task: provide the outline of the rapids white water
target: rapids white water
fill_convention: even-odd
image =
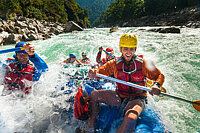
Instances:
[[[146,31],[152,27],[131,27],[127,28],[119,28],[119,31],[110,33],[108,28],[94,29],[86,29],[82,32],[61,34],[50,39],[30,42],[36,47],[36,52],[48,63],[49,71],[42,75],[40,81],[34,84],[32,93],[24,98],[19,98],[15,94],[4,96],[0,96],[0,133],[27,132],[35,132],[46,131],[50,133],[59,132],[63,131],[69,133],[74,132],[75,127],[80,123],[72,116],[63,115],[67,112],[64,110],[72,111],[73,105],[70,104],[70,100],[78,89],[74,88],[71,94],[64,95],[60,89],[60,88],[64,86],[66,91],[68,89],[65,85],[67,81],[66,77],[60,74],[61,69],[59,63],[68,57],[69,53],[76,53],[78,59],[81,59],[81,54],[84,50],[94,65],[96,62],[96,56],[99,46],[103,46],[105,48],[109,46],[113,48],[116,56],[120,56],[119,47],[119,39],[123,33],[135,34],[138,38],[138,45],[137,54],[143,54],[144,58],[152,60],[165,76],[165,81],[164,86],[167,90],[167,93],[175,95],[190,100],[200,100],[200,85],[199,81],[200,77],[200,50],[199,46],[200,38],[200,29],[182,28],[181,30],[181,34],[164,34]],[[153,96],[153,101],[156,107],[171,125],[173,125],[173,131],[179,133],[199,133],[200,131],[199,125],[200,119],[200,113],[195,110],[190,104],[180,101],[165,97],[161,98]],[[13,53],[0,55],[1,62],[8,57],[12,57]],[[0,67],[0,81],[2,82],[4,73]],[[12,48],[15,46],[13,45],[0,47],[1,49]],[[0,87],[0,95],[3,88],[2,84]],[[101,56],[105,57],[105,53]],[[64,70],[70,72],[72,70]],[[53,97],[52,94],[56,94]]]

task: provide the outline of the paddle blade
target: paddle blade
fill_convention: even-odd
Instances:
[[[195,109],[200,112],[200,100],[196,101],[192,101],[194,102],[192,104]]]

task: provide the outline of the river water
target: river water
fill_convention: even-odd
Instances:
[[[76,91],[74,91],[70,94],[62,95],[62,90],[60,96],[52,96],[52,92],[57,92],[66,83],[66,78],[61,76],[60,73],[61,68],[59,63],[68,57],[69,53],[76,53],[78,59],[81,59],[81,53],[84,51],[91,60],[94,65],[99,45],[105,48],[109,46],[113,48],[116,56],[120,56],[119,47],[119,40],[122,34],[126,33],[135,34],[138,38],[138,45],[137,54],[143,54],[144,58],[152,60],[165,76],[165,81],[164,86],[169,94],[184,98],[190,100],[200,100],[200,52],[199,44],[200,40],[200,29],[182,28],[181,30],[181,34],[164,34],[153,32],[148,32],[147,30],[153,27],[130,27],[128,28],[120,28],[118,32],[109,33],[109,28],[93,29],[86,29],[81,32],[76,32],[58,35],[46,40],[34,41],[30,42],[36,47],[36,52],[49,64],[49,71],[42,76],[39,82],[34,84],[32,93],[24,98],[18,98],[16,94],[5,96],[0,96],[0,133],[27,132],[37,132],[45,130],[49,132],[73,132],[75,127],[81,123],[76,121],[74,117],[59,114],[65,113],[65,110],[71,110],[72,106],[69,101]],[[187,103],[170,98],[165,97],[161,98],[156,96],[151,96],[157,109],[171,126],[173,132],[181,133],[200,133],[199,122],[200,124],[200,113],[194,109],[192,105]],[[13,53],[8,53],[6,54],[0,55],[0,59],[3,60],[8,57],[12,57]],[[2,46],[1,49],[11,48],[15,45]],[[4,72],[0,71],[0,80],[2,83]],[[4,87],[0,86],[0,92]],[[70,70],[65,70],[72,72],[71,68]]]

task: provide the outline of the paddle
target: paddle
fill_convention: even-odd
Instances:
[[[103,51],[114,59],[115,57],[105,50],[103,50]]]
[[[152,92],[150,91],[152,90],[147,87],[142,86],[138,85],[128,82],[124,81],[114,78],[100,74],[96,74],[96,76],[102,78],[112,81],[120,83],[126,85],[140,89],[145,91]],[[175,99],[179,100],[192,104],[195,109],[200,112],[200,100],[196,101],[192,101],[184,99],[179,97],[164,93],[161,92],[161,95],[169,97]]]
[[[0,54],[2,54],[16,51],[20,51],[25,49],[25,47],[19,47],[15,48],[8,49],[2,50],[0,50]]]

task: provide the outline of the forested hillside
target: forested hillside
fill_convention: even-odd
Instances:
[[[199,4],[199,0],[116,0],[116,1],[110,4],[108,9],[101,15],[101,17],[96,20],[95,25],[104,24],[109,24],[107,23],[113,24],[117,24],[117,22],[122,21],[127,21],[131,19],[138,18],[145,16],[158,15],[165,12],[171,12],[187,7],[197,5]]]
[[[77,3],[79,3],[81,7],[88,10],[89,12],[89,20],[93,26],[93,22],[99,17],[100,17],[101,13],[106,10],[112,1],[115,1],[113,0],[76,0]]]
[[[78,3],[77,4],[75,0],[0,0],[0,17],[4,19],[13,19],[17,16],[22,16],[30,18],[35,18],[40,20],[43,19],[49,21],[65,23],[72,20],[80,25],[85,27],[89,26],[88,16],[88,12],[87,10],[83,10]]]

